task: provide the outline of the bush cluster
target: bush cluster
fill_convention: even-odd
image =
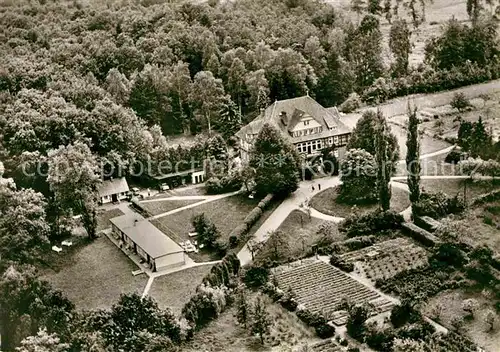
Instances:
[[[244,275],[243,280],[246,285],[250,287],[260,287],[264,285],[268,280],[270,273],[268,267],[254,265],[246,269]]]
[[[433,193],[425,192],[422,193],[419,201],[413,205],[413,211],[415,215],[422,216],[429,216],[435,219],[441,218],[450,214],[457,214],[463,212],[466,206],[463,200],[457,195],[453,197],[447,197],[443,192]]]
[[[305,308],[299,307],[296,311],[296,316],[306,324],[314,328],[316,333],[319,337],[324,339],[331,337],[335,334],[335,330],[334,326],[330,325],[325,317],[319,314],[313,313]]]
[[[330,259],[330,264],[333,266],[337,267],[342,270],[349,273],[353,271],[354,267],[353,263],[348,262],[341,258],[340,256],[333,254]]]
[[[487,203],[496,202],[500,201],[500,189],[489,192],[489,193],[476,197],[472,202],[473,205],[482,205]]]
[[[393,211],[388,211],[384,212],[377,209],[376,211],[361,215],[352,216],[344,220],[339,226],[339,230],[346,233],[348,237],[354,237],[358,236],[369,235],[383,231],[390,230],[399,229],[404,220],[403,216]]]
[[[242,179],[238,173],[232,173],[234,174],[224,176],[220,178],[216,177],[212,177],[207,180],[205,184],[206,192],[209,194],[219,194],[231,192],[241,189],[243,183]]]
[[[218,316],[226,307],[232,291],[232,281],[234,277],[238,275],[240,267],[240,263],[236,255],[233,253],[227,256],[219,263],[213,266],[211,271],[203,280],[201,285],[197,287],[195,294],[182,309],[182,315],[191,325],[195,330],[200,328],[210,321]]]
[[[464,65],[454,67],[448,70],[435,70],[428,66],[422,66],[403,77],[397,78],[379,78],[368,88],[361,95],[363,101],[370,103],[381,102],[399,96],[404,96],[409,94],[424,93],[431,93],[439,91],[448,90],[468,85],[480,83],[499,78],[500,76],[500,62],[494,62],[488,65],[482,67],[475,63],[466,62]]]

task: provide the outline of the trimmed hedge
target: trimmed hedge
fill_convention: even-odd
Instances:
[[[412,223],[403,223],[402,225],[403,233],[408,235],[415,240],[423,244],[423,245],[431,247],[438,243],[439,243],[439,239],[424,229],[419,227]]]
[[[228,175],[221,178],[213,177],[209,178],[205,183],[205,187],[208,194],[219,194],[231,192],[241,189],[243,182],[238,175]]]
[[[446,216],[450,214],[459,214],[465,210],[465,204],[463,200],[457,196],[451,197],[446,196],[443,192],[439,192],[437,193],[422,193],[420,200],[417,203],[413,204],[413,211],[415,215],[422,216],[429,216],[435,219],[440,218]]]
[[[255,208],[253,208],[243,221],[243,223],[239,225],[234,229],[230,232],[229,237],[234,236],[239,238],[247,233],[251,228],[260,218],[263,214],[264,211],[269,205],[273,199],[274,196],[271,194],[269,194],[261,200]]]

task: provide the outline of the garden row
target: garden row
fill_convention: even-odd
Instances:
[[[276,271],[275,277],[279,287],[283,289],[291,289],[295,294],[298,302],[311,312],[315,314],[320,314],[329,320],[333,320],[336,325],[344,325],[347,314],[338,308],[342,300],[348,297],[350,301],[359,303],[366,302],[372,302],[380,313],[391,309],[392,303],[382,298],[376,291],[372,290],[330,265],[321,261],[316,262],[300,266],[290,270],[281,272]]]

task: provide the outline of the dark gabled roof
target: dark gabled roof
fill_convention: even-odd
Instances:
[[[322,133],[326,136],[343,135],[352,131],[340,121],[338,111],[334,108],[326,109],[309,96],[304,96],[285,100],[277,101],[266,108],[261,115],[245,126],[236,134],[239,138],[244,139],[247,134],[257,134],[265,123],[268,123],[279,129],[285,137],[293,143],[298,142],[287,133],[289,124],[293,123],[293,119],[299,117],[293,115],[298,111],[310,116],[328,129],[328,133]],[[314,134],[305,136],[307,140],[313,139],[324,138]],[[282,113],[286,114],[286,125],[282,121]]]

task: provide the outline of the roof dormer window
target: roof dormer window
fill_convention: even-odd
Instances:
[[[306,121],[302,121],[304,122],[304,126],[308,126],[310,121],[311,120],[304,120]]]

